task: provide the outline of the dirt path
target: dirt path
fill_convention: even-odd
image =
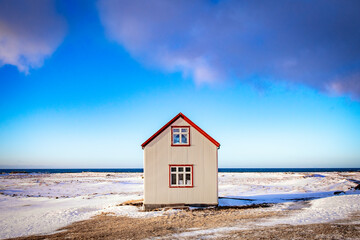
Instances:
[[[226,236],[221,237],[221,239],[360,239],[360,224],[351,224],[351,225],[331,223],[326,223],[322,224],[311,224],[307,225],[291,226],[271,227],[251,230],[247,230],[235,232]]]

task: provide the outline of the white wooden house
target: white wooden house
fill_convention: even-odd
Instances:
[[[179,113],[159,130],[141,145],[144,151],[144,209],[149,210],[160,207],[179,205],[210,206],[213,205],[218,205],[218,151],[220,144],[183,114]]]

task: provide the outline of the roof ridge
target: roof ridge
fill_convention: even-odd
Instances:
[[[208,139],[219,148],[220,148],[220,144],[208,134],[193,122],[188,118],[181,112],[178,114],[167,123],[155,133],[148,139],[142,144],[141,143],[142,148],[143,148],[155,138],[168,127],[180,117],[181,117],[188,123],[198,131],[204,136]]]

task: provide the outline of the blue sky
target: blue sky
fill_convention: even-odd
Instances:
[[[360,46],[360,18],[355,10],[360,8],[357,1],[280,1],[268,7],[267,1],[185,1],[181,2],[137,1],[6,1],[0,0],[0,168],[33,168],[142,167],[143,155],[140,144],[181,111],[220,143],[219,167],[360,167]]]

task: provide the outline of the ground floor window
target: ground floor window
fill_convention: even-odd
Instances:
[[[169,186],[172,187],[193,187],[193,165],[169,165]]]

